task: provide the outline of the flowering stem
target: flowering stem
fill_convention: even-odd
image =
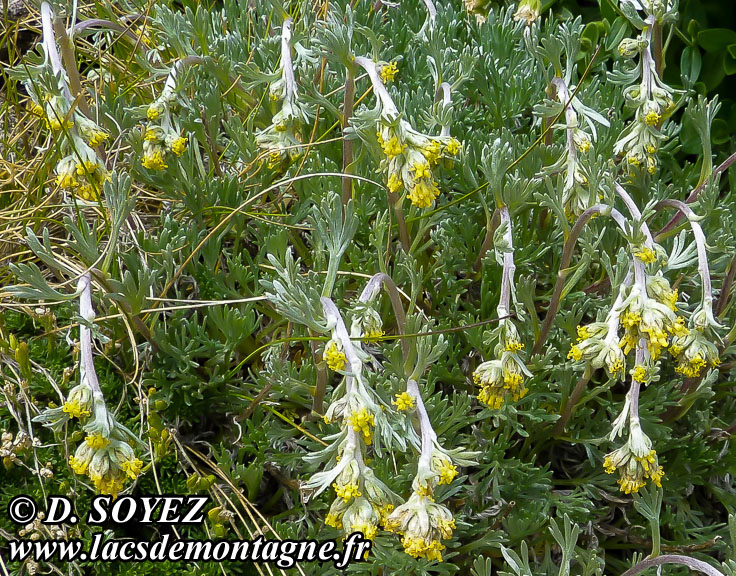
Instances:
[[[647,223],[642,220],[642,215],[636,204],[628,193],[618,182],[614,182],[614,187],[616,192],[623,201],[632,217],[636,220],[640,222],[642,232],[645,234],[646,240],[646,246],[651,249],[653,244],[653,238]]]
[[[446,82],[442,82],[438,87],[435,99],[437,102],[440,96],[442,101],[444,108],[449,108],[451,105],[451,89],[450,85]],[[441,137],[450,136],[450,125],[442,125],[441,132]]]
[[[321,297],[320,300],[329,326],[334,327],[336,335],[342,345],[344,353],[351,371],[352,375],[346,378],[346,393],[352,391],[352,382],[353,378],[361,383],[362,375],[362,362],[355,352],[354,345],[340,313],[337,307],[330,298],[325,297]]]
[[[204,61],[202,57],[194,55],[189,55],[175,62],[168,75],[166,80],[163,92],[166,93],[174,90],[176,86],[176,79],[181,69],[187,66],[192,65],[200,64]]]
[[[501,206],[499,210],[502,225],[506,225],[504,236],[507,246],[503,256],[503,268],[501,290],[497,312],[500,319],[510,315],[510,305],[515,269],[513,250],[513,245],[512,226],[508,206]]]
[[[645,47],[642,53],[642,78],[643,92],[647,99],[651,99],[652,77],[657,74],[657,70],[651,50],[652,42],[652,33],[655,22],[654,16],[649,16],[646,21],[648,25],[644,30],[644,38],[646,42]]]
[[[41,7],[41,15],[43,36],[42,43],[54,74],[60,76],[62,80],[63,92],[68,101],[72,102],[73,98],[64,77],[65,73],[58,50],[56,43],[56,38],[54,30],[54,15],[51,5],[47,2],[42,2]]]
[[[434,26],[435,22],[437,13],[436,8],[432,0],[423,0],[425,5],[428,12],[429,23],[431,30]]]
[[[381,79],[374,62],[368,58],[360,56],[355,58],[355,63],[365,69],[371,81],[374,92],[381,106],[381,112],[384,116],[394,119],[399,116],[399,112]],[[391,205],[397,220],[399,231],[400,242],[405,252],[410,252],[411,242],[402,208],[401,203],[396,193],[389,190],[387,192],[389,204]]]
[[[284,21],[281,38],[282,43],[281,48],[281,68],[286,87],[285,101],[291,102],[296,94],[296,86],[293,69],[293,64],[291,52],[291,43],[293,19],[290,17]]]
[[[630,400],[630,422],[639,422],[639,397],[641,385],[639,381],[633,378],[632,381],[629,394]],[[635,351],[635,365],[639,366],[644,363],[646,356],[646,349],[644,344],[640,341],[637,345]]]
[[[111,20],[101,19],[88,19],[74,25],[73,30],[74,35],[88,28],[106,28],[118,32],[123,35],[128,37],[137,45],[139,41],[139,37],[134,34],[131,29]],[[137,50],[143,50],[139,45]]]
[[[564,246],[556,281],[548,309],[539,335],[531,352],[531,356],[539,354],[547,338],[553,322],[560,305],[565,281],[570,272],[569,268],[576,242],[589,220],[598,214],[608,215],[612,216],[619,226],[623,226],[625,219],[622,214],[610,206],[603,204],[597,204],[586,210],[580,215],[570,232]]]
[[[675,208],[688,218],[692,229],[696,244],[698,257],[698,268],[702,283],[703,289],[703,305],[705,310],[712,310],[712,290],[706,248],[706,239],[704,234],[700,225],[696,220],[697,217],[690,207],[681,201],[672,199],[666,199],[658,203],[654,208],[656,210],[666,207]]]
[[[399,112],[393,100],[386,89],[381,79],[375,64],[373,61],[365,57],[360,56],[355,58],[355,63],[365,69],[371,81],[374,92],[380,103],[384,115],[391,117],[397,117]]]
[[[73,44],[70,39],[62,22],[58,20],[54,19],[53,26],[61,48],[61,52],[63,60],[68,76],[71,87],[76,96],[80,110],[89,118],[91,115],[87,102],[83,94],[80,77],[76,65],[76,61],[73,48]]]
[[[417,414],[419,418],[421,441],[421,452],[419,460],[419,468],[425,467],[429,469],[434,443],[437,437],[428,415],[416,380],[411,378],[407,380],[407,392],[412,396],[415,401]]]
[[[711,576],[724,576],[724,574],[706,562],[682,555],[670,554],[666,554],[661,556],[646,559],[641,561],[620,576],[634,576],[651,567],[667,564],[678,564],[686,566],[692,570],[698,571]]]
[[[96,398],[103,399],[103,395],[99,384],[94,365],[91,337],[91,332],[85,322],[90,323],[94,321],[95,315],[91,298],[91,276],[89,272],[85,272],[79,279],[77,287],[80,294],[80,300],[79,305],[80,315],[84,321],[80,323],[80,372]]]
[[[565,115],[567,127],[566,130],[568,154],[568,164],[573,167],[577,161],[577,149],[574,142],[574,130],[578,125],[577,115],[573,108],[572,103],[573,98],[571,97],[567,86],[562,78],[555,76],[551,82],[556,91],[558,100],[562,103],[566,103],[565,108]],[[568,180],[574,180],[574,170],[568,169]]]

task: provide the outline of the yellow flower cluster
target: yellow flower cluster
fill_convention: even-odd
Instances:
[[[351,482],[342,486],[341,486],[336,483],[333,486],[336,492],[337,497],[342,499],[346,502],[348,502],[354,497],[359,497],[362,495],[359,489],[358,484],[354,482]]]
[[[384,83],[392,82],[398,72],[397,64],[395,61],[381,67],[380,74],[381,78]]]
[[[415,558],[424,558],[431,560],[442,561],[442,552],[445,548],[441,541],[451,538],[456,525],[452,514],[445,506],[433,502],[430,498],[415,491],[406,503],[398,507],[385,521],[385,529],[402,535],[401,542],[405,553]]]
[[[163,109],[163,121],[161,125],[153,123],[149,115],[150,122],[146,127],[144,132],[143,155],[141,162],[144,168],[154,171],[160,171],[168,168],[165,158],[169,152],[180,158],[186,150],[188,138],[180,135],[178,131],[171,127],[171,116],[167,105]],[[160,117],[156,114],[154,120]]]
[[[88,476],[100,493],[115,496],[123,489],[126,479],[136,479],[141,471],[143,464],[136,456],[128,441],[133,434],[123,426],[108,412],[103,399],[94,396],[91,389],[85,381],[71,389],[62,407],[47,409],[33,420],[58,431],[73,418],[78,418],[87,434],[84,440],[69,459],[69,464],[74,473]]]
[[[353,313],[354,314],[352,323],[351,336],[356,337],[375,338],[379,338],[384,335],[382,320],[380,315],[370,303],[366,302],[359,302],[354,306]]]
[[[622,134],[614,146],[614,153],[623,157],[626,165],[630,171],[644,169],[650,174],[655,174],[658,168],[656,155],[661,142],[665,137],[660,129],[664,121],[675,109],[671,88],[663,83],[653,66],[644,65],[647,60],[651,61],[651,26],[636,40],[626,38],[619,47],[620,52],[628,57],[633,57],[642,52],[640,57],[641,83],[625,89],[624,95],[629,106],[636,108],[636,118]]]
[[[104,182],[109,176],[105,167],[91,148],[78,137],[72,136],[77,146],[77,151],[72,153],[60,160],[55,169],[57,185],[61,188],[72,191],[80,198],[85,201],[94,202],[98,200]]]
[[[525,378],[531,375],[522,360],[519,354],[524,348],[514,324],[508,319],[502,322],[499,335],[499,343],[496,347],[496,359],[484,362],[477,367],[473,374],[474,383],[481,388],[477,399],[492,409],[498,409],[502,407],[508,395],[515,402],[521,400],[528,392],[528,388],[524,385]]]
[[[369,412],[366,408],[362,408],[360,411],[352,413],[348,419],[349,424],[351,425],[354,431],[360,433],[366,445],[372,445],[373,432],[371,428],[375,426],[375,418],[373,414]]]
[[[657,261],[656,255],[653,249],[648,247],[644,247],[634,253],[634,256],[644,263],[653,263]]]
[[[407,196],[414,206],[421,208],[430,207],[439,194],[433,171],[443,157],[448,158],[455,157],[461,150],[461,143],[452,137],[434,137],[417,132],[403,119],[396,124],[383,124],[377,133],[377,139],[385,157],[382,163],[387,173],[387,185],[392,194],[406,189]]]
[[[342,371],[346,368],[347,360],[345,354],[342,350],[341,344],[336,340],[331,340],[325,348],[324,353],[324,357],[330,370],[335,371]]]
[[[696,327],[684,334],[674,337],[668,351],[677,361],[675,371],[689,378],[700,376],[704,368],[708,367],[715,368],[720,364],[718,349],[705,335],[703,331]]]
[[[396,395],[395,400],[391,403],[396,406],[397,410],[402,411],[409,411],[415,409],[415,403],[414,399],[411,395],[406,392],[401,393]]]
[[[136,479],[140,473],[143,465],[142,461],[136,458],[133,450],[130,445],[123,441],[104,437],[98,434],[88,436],[83,443],[79,445],[74,455],[70,457],[69,462],[70,466],[75,473],[81,475],[87,475],[92,481],[99,492],[103,494],[109,494],[115,497],[123,489],[126,479]]]
[[[68,415],[69,419],[75,418],[82,419],[90,416],[92,405],[92,393],[88,386],[80,384],[74,387],[70,392],[66,400],[62,406],[62,412]]]
[[[385,526],[386,520],[394,509],[394,502],[397,498],[384,483],[377,479],[370,468],[360,466],[353,460],[350,466],[346,467],[333,485],[337,497],[333,502],[325,520],[326,525],[342,530],[348,535],[354,532],[361,532],[365,538],[372,540],[377,535],[379,525]]]
[[[664,475],[663,467],[658,464],[657,454],[653,449],[639,456],[631,451],[628,444],[605,456],[604,465],[605,473],[612,474],[619,470],[618,483],[622,492],[629,494],[638,492],[640,488],[645,487],[648,478],[656,487],[661,487],[661,481]]]
[[[578,342],[572,346],[567,357],[577,362],[585,362],[594,368],[604,368],[611,379],[617,379],[624,375],[625,357],[621,350],[616,328],[612,329],[607,322],[595,322],[588,325],[577,327]]]
[[[624,354],[628,354],[637,344],[641,339],[645,340],[648,351],[653,360],[657,360],[661,354],[662,350],[668,348],[670,336],[682,337],[688,335],[688,330],[684,324],[684,320],[673,311],[672,293],[665,296],[665,292],[657,293],[661,300],[656,299],[645,294],[634,293],[628,297],[621,318],[621,324],[624,329],[624,335],[620,343]]]

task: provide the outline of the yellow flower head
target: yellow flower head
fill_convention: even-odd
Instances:
[[[157,119],[164,111],[165,107],[162,102],[155,101],[150,104],[147,109],[147,116],[148,120],[153,121]]]
[[[651,263],[656,262],[657,258],[655,252],[651,248],[645,247],[640,250],[634,253],[634,256],[644,263]]]
[[[406,392],[401,393],[396,395],[395,399],[392,403],[396,406],[398,411],[407,411],[411,410],[415,408],[415,403],[414,399],[411,395]]]
[[[441,460],[439,466],[438,472],[440,476],[439,484],[450,484],[458,474],[456,466],[447,460]]]
[[[92,448],[96,450],[102,449],[108,445],[110,441],[106,438],[99,434],[93,435],[88,435],[85,439],[88,445]]]
[[[161,140],[162,133],[162,129],[157,126],[152,127],[147,127],[145,132],[144,139],[146,141],[152,142],[156,142]]]
[[[84,418],[90,416],[90,411],[82,407],[79,402],[75,401],[70,402],[65,402],[62,407],[62,411],[67,414],[68,414],[70,418]]]
[[[627,310],[623,315],[621,319],[621,323],[624,328],[629,329],[636,328],[641,321],[641,314]]]
[[[583,357],[583,353],[581,349],[576,345],[573,345],[568,353],[567,357],[568,359],[572,359],[575,361],[581,361]]]
[[[394,135],[390,140],[380,142],[385,155],[390,160],[399,155],[403,153],[407,146],[399,141],[398,137]]]
[[[346,502],[348,502],[353,498],[357,498],[362,495],[357,484],[358,483],[351,483],[341,486],[334,482],[333,487],[336,492],[337,497],[342,499]]]
[[[31,101],[30,100],[28,108],[30,113],[35,116],[42,118],[45,116],[44,108],[38,104]]]
[[[419,208],[426,208],[431,206],[439,194],[439,191],[434,182],[430,184],[425,181],[419,181],[414,186],[409,193],[408,196],[413,205]]]
[[[339,348],[337,343],[334,340],[329,343],[324,352],[324,357],[330,370],[337,371],[341,371],[345,369],[347,361],[346,357],[343,351]]]
[[[398,72],[397,62],[395,61],[382,67],[380,71],[380,76],[384,83],[392,82]]]
[[[97,476],[92,479],[97,490],[102,494],[109,494],[115,499],[124,486],[124,479],[115,475],[108,475],[104,476]]]
[[[170,148],[173,153],[178,157],[182,156],[187,147],[188,137],[177,137],[173,142]]]
[[[653,126],[657,125],[660,121],[661,120],[661,116],[657,113],[653,111],[651,111],[647,113],[645,117],[645,121],[648,126]]]
[[[370,445],[372,441],[372,435],[373,433],[371,427],[375,427],[375,418],[373,414],[369,412],[366,408],[363,408],[357,412],[352,413],[348,420],[354,431],[362,434],[363,439],[367,445]]]
[[[403,187],[403,183],[402,179],[400,175],[396,173],[392,173],[389,177],[387,186],[390,192],[394,193],[399,191]]]
[[[79,187],[77,191],[80,198],[86,201],[91,202],[95,202],[99,200],[100,193],[99,188],[97,188],[93,185],[89,183],[85,183]]]
[[[153,150],[146,153],[143,158],[142,164],[146,169],[153,170],[163,170],[169,167],[164,161],[163,154],[161,150]]]
[[[430,165],[431,166],[437,163],[440,157],[441,153],[441,147],[440,143],[436,140],[431,140],[423,147],[422,152],[425,158]]]
[[[505,343],[505,350],[507,351],[516,353],[524,349],[525,345],[521,342],[517,340],[510,340]]]
[[[327,516],[325,520],[325,524],[333,527],[337,529],[342,529],[343,525],[340,517],[334,513],[330,512]]]
[[[637,365],[632,372],[632,379],[638,382],[642,383],[646,381],[647,372],[645,366]]]
[[[71,467],[75,474],[82,475],[86,474],[89,466],[89,461],[84,459],[78,458],[75,456],[71,456],[69,459],[70,468]]]
[[[414,172],[415,172],[414,176],[415,180],[420,180],[418,179],[424,178],[431,179],[432,174],[429,165],[425,163],[415,162],[413,166]]]
[[[136,458],[131,459],[133,460],[127,460],[122,463],[121,468],[126,475],[131,479],[135,480],[140,473],[143,465],[142,461]]]
[[[456,138],[451,138],[447,145],[445,149],[447,153],[454,156],[458,154],[461,148],[460,142]]]
[[[96,147],[102,144],[108,139],[109,135],[108,133],[101,130],[95,130],[91,135],[88,142],[91,147]]]

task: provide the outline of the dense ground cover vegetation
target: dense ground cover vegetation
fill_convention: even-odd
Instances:
[[[2,372],[0,497],[70,495],[83,519],[94,495],[204,494],[211,498],[205,523],[194,526],[105,526],[107,537],[136,537],[337,539],[357,530],[375,542],[366,562],[351,565],[349,572],[380,574],[620,574],[633,566],[680,575],[701,562],[727,576],[736,574],[734,340],[736,260],[732,80],[736,67],[734,16],[714,2],[651,0],[503,4],[481,0],[442,2],[152,2],[123,1],[7,3],[3,17],[0,165],[0,368]],[[0,566],[7,574],[257,574],[285,572],[274,565],[224,563],[25,563]],[[0,510],[0,557],[9,539],[89,538],[101,528],[79,524],[17,526]],[[333,573],[333,566],[304,563],[288,572]]]

